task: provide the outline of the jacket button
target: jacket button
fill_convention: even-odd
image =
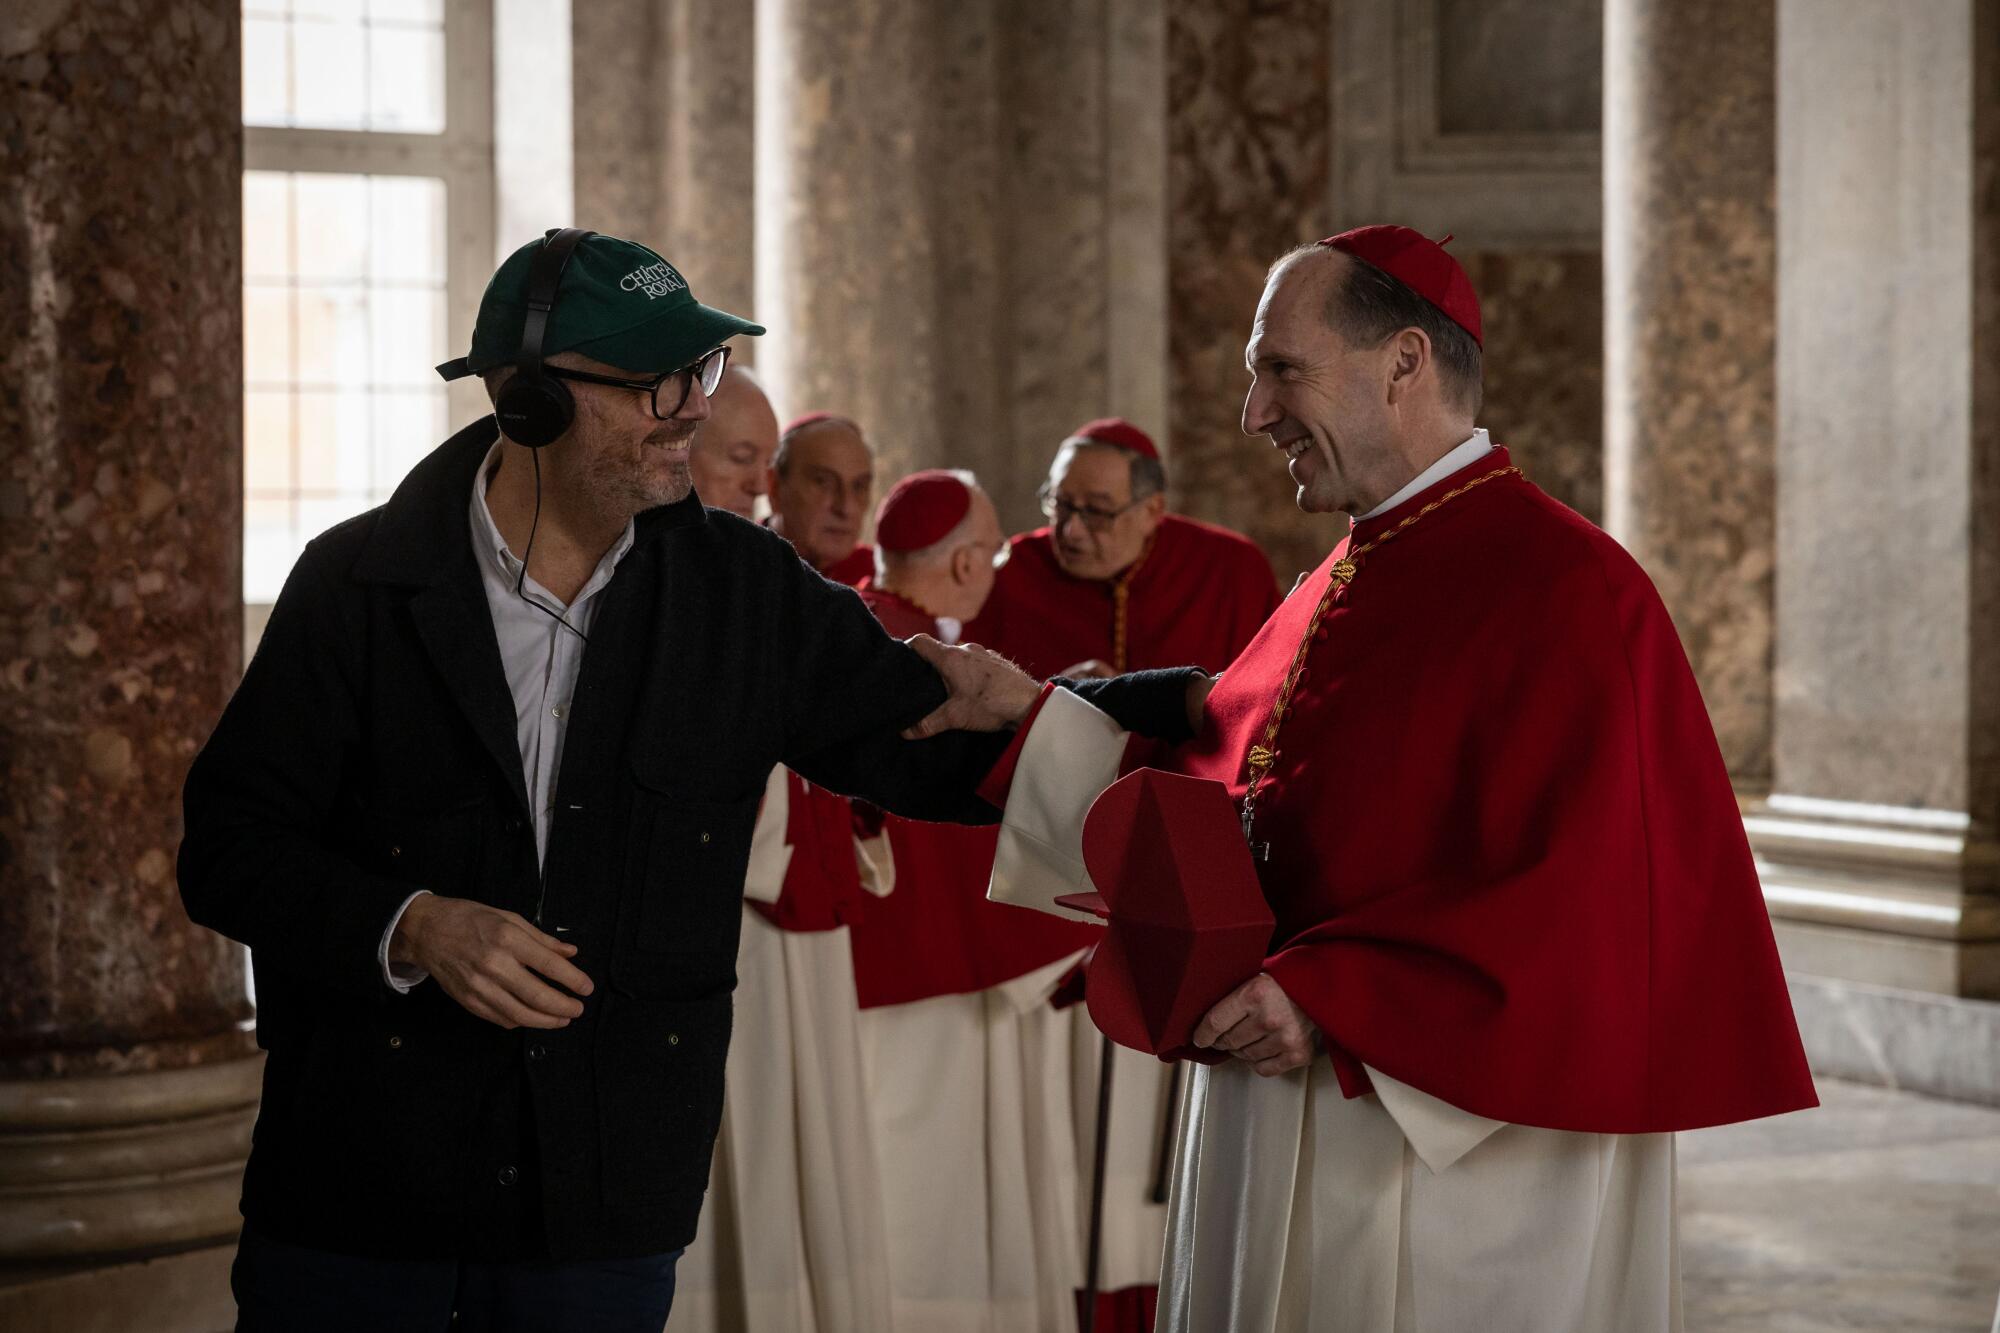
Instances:
[[[536,1044],[530,1047],[527,1052],[528,1059],[538,1061],[544,1058],[547,1054],[547,1049],[544,1045]]]
[[[668,1046],[679,1046],[681,1039],[678,1033],[669,1032],[666,1038]]]
[[[402,1048],[403,1044],[403,1039],[398,1035],[391,1035],[388,1039],[388,1045],[393,1050],[398,1050]]]
[[[498,1182],[503,1186],[512,1186],[518,1181],[518,1171],[514,1166],[510,1165],[500,1169],[497,1176]]]
[[[400,845],[391,845],[389,849],[389,855],[393,858],[398,858],[403,854]]]
[[[711,841],[711,837],[710,833],[706,831],[702,831],[699,835],[699,842],[703,844],[707,844]]]

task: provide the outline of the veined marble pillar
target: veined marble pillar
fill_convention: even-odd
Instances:
[[[72,4],[13,6],[0,27],[0,299],[0,440],[0,967],[0,1313],[11,1327],[25,1265],[151,1252],[231,1236],[259,1082],[240,948],[187,921],[174,882],[182,777],[240,674],[242,463],[240,17],[236,0],[173,0],[136,17],[118,7]]]
[[[1779,469],[1775,775],[1772,795],[1749,819],[1788,962],[1800,971],[1915,990],[2000,998],[2000,898],[1996,898],[1996,830],[2000,828],[2000,4],[1993,0],[1781,0],[1779,11]]]
[[[756,309],[769,330],[759,361],[786,414],[828,409],[859,421],[876,447],[882,485],[916,467],[952,462],[991,478],[1011,462],[995,446],[1005,405],[1003,368],[994,354],[1005,312],[1001,301],[998,22],[993,4],[826,4],[811,0],[759,0],[757,6]]]
[[[1330,0],[1172,0],[1167,5],[1168,241],[1172,427],[1170,488],[1176,508],[1246,533],[1272,557],[1280,588],[1290,589],[1298,572],[1314,568],[1346,531],[1345,520],[1299,513],[1281,462],[1265,440],[1243,436],[1239,419],[1249,382],[1242,359],[1268,267],[1284,250],[1328,235],[1328,183],[1332,164],[1333,26]]]
[[[1761,792],[1770,778],[1774,497],[1774,0],[1608,0],[1605,17],[1604,182],[1606,525],[1650,573],[1673,615],[1702,689],[1731,773],[1742,788]]]
[[[812,0],[760,0],[756,7],[756,317],[771,329],[758,348],[759,366],[784,413],[835,410],[861,421],[878,452],[879,491],[914,467],[961,466],[977,471],[1011,531],[1041,525],[1034,492],[1063,435],[1089,418],[1118,413],[1165,434],[1164,20],[1140,0],[975,0],[961,4],[830,4]]]

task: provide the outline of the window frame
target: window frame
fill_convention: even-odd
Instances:
[[[445,127],[441,134],[243,125],[243,171],[432,177],[443,181],[445,200],[445,301],[448,356],[469,348],[479,300],[493,269],[496,221],[493,0],[443,0]],[[490,410],[478,379],[467,379],[446,386],[447,419],[454,427]],[[247,629],[260,629],[269,607],[248,602]]]

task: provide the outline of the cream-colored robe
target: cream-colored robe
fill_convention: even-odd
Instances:
[[[667,1333],[885,1333],[892,1328],[888,1247],[863,1076],[854,976],[847,928],[816,932],[783,932],[745,903],[733,1034],[727,1067],[724,1114],[698,1234],[677,1268],[677,1292]],[[771,776],[752,840],[745,899],[775,903],[789,862],[786,770],[777,767]]]
[[[1075,960],[1069,957],[982,993],[943,996],[861,1011],[860,1032],[887,1235],[895,1329],[900,1333],[1070,1333],[1075,1327],[1074,1290],[1081,1282],[1075,1224],[1076,1163],[1070,1122],[1070,1018],[1046,1002]]]
[[[1162,1278],[1160,1329],[1184,1333],[1463,1333],[1677,1333],[1681,1326],[1674,1186],[1674,1136],[1584,1134],[1505,1124],[1468,1113],[1370,1069],[1376,1092],[1349,1100],[1324,1057],[1306,1069],[1267,1080],[1239,1061],[1198,1069],[1191,1080],[1177,1150]],[[1116,778],[1126,737],[1107,716],[1060,689],[1051,696],[1025,741],[1011,789],[989,897],[1063,914],[1054,897],[1091,888],[1081,857],[1081,830],[1089,802]]]

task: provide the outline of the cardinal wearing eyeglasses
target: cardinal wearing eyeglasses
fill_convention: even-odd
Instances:
[[[720,1114],[746,868],[760,799],[774,764],[913,818],[991,824],[998,812],[973,794],[1005,737],[903,738],[902,731],[942,706],[976,715],[913,650],[886,634],[858,597],[816,575],[779,536],[693,492],[689,451],[728,361],[725,341],[763,328],[697,302],[680,272],[646,246],[569,228],[525,245],[502,264],[483,295],[469,355],[439,373],[482,376],[496,408],[422,459],[385,504],[321,534],[293,569],[246,675],[187,777],[179,882],[190,917],[250,947],[267,1067],[242,1200],[245,1227],[233,1276],[242,1329],[661,1329],[671,1303],[676,1260],[695,1232]]]

